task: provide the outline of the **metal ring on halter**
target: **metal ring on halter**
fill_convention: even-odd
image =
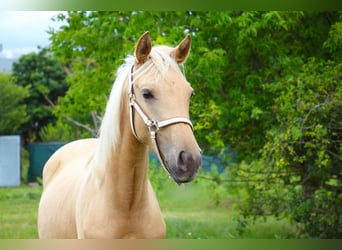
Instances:
[[[136,111],[144,122],[148,129],[150,133],[150,137],[155,148],[159,160],[161,164],[171,177],[171,175],[167,165],[162,158],[160,150],[158,145],[157,138],[157,133],[161,128],[175,124],[180,123],[184,123],[190,126],[193,131],[193,126],[191,122],[188,118],[182,117],[175,117],[167,119],[162,121],[152,120],[147,116],[135,99],[134,91],[133,86],[133,72],[134,66],[133,64],[128,77],[129,82],[128,87],[128,92],[130,111],[130,123],[132,132],[136,139],[141,142],[137,135],[134,124],[134,110]]]
[[[160,128],[158,125],[158,121],[154,120],[151,120],[150,119],[149,124],[147,124],[148,129],[151,133],[151,131],[158,132]]]

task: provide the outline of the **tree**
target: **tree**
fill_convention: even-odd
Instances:
[[[1,73],[0,76],[0,96],[1,94],[0,103],[1,108],[0,119],[0,134],[4,135],[9,134],[17,133],[21,125],[27,121],[26,105],[24,104],[23,99],[27,97],[29,93],[28,89],[15,85],[13,77],[9,74]]]
[[[271,214],[281,217],[287,217],[297,224],[299,236],[326,238],[340,238],[342,234],[342,150],[342,101],[342,82],[341,45],[337,42],[342,38],[341,33],[335,32],[341,23],[341,16],[337,15],[332,19],[333,13],[326,13],[313,16],[315,21],[302,32],[315,32],[317,25],[325,24],[320,30],[326,29],[316,39],[315,46],[318,52],[305,48],[311,53],[299,54],[294,54],[300,63],[297,68],[287,68],[281,72],[282,77],[264,86],[264,90],[274,96],[270,108],[276,121],[267,128],[264,147],[260,150],[261,156],[248,164],[241,164],[229,173],[236,179],[246,179],[251,180],[234,188],[247,191],[248,195],[241,204],[241,211],[245,218],[254,218]],[[328,17],[331,22],[323,22]]]
[[[15,77],[17,85],[30,89],[30,95],[24,100],[27,104],[27,110],[29,118],[22,128],[26,142],[39,141],[41,140],[40,133],[41,128],[55,121],[56,119],[52,112],[53,110],[53,106],[57,104],[60,96],[64,95],[67,88],[64,71],[58,62],[50,53],[47,48],[41,48],[37,54],[35,52],[21,56],[18,61],[13,64],[13,76]]]
[[[297,224],[299,236],[327,238],[340,238],[342,234],[341,216],[342,212],[342,153],[341,149],[342,135],[342,79],[341,75],[342,64],[329,61],[323,61],[313,58],[308,63],[303,65],[297,76],[289,76],[285,82],[279,82],[270,87],[274,91],[281,93],[273,102],[277,108],[273,111],[278,122],[267,131],[266,142],[262,151],[262,157],[248,164],[240,164],[238,168],[230,170],[230,177],[236,180],[247,179],[250,181],[234,187],[248,192],[248,198],[243,200],[240,208],[245,218],[255,218],[271,214],[281,217],[287,217]]]
[[[326,62],[313,58],[303,66],[300,73],[297,77],[287,79],[286,89],[276,102],[279,106],[277,117],[279,124],[275,133],[274,129],[269,131],[270,138],[264,149],[268,159],[267,166],[275,166],[292,176],[282,177],[284,184],[293,190],[292,194],[297,196],[291,198],[291,211],[287,211],[294,220],[302,224],[305,232],[312,236],[318,236],[324,238],[339,238],[342,234],[342,164],[342,153],[341,149],[342,133],[342,64],[330,61]]]

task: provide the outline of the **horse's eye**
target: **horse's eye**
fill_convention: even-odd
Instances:
[[[154,97],[154,96],[150,90],[146,89],[144,89],[142,94],[145,99],[153,99]]]

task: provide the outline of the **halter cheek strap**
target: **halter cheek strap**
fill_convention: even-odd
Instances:
[[[133,87],[133,73],[134,65],[133,65],[129,74],[128,94],[129,98],[130,114],[130,123],[132,132],[135,137],[138,141],[141,141],[137,135],[134,124],[134,109],[143,121],[147,127],[150,134],[151,141],[155,148],[159,160],[161,164],[166,170],[170,175],[170,172],[167,165],[164,161],[161,155],[157,140],[157,134],[160,129],[174,124],[180,123],[184,123],[189,125],[193,130],[193,125],[189,119],[182,117],[175,117],[160,121],[150,119],[141,108],[139,104],[136,102]]]

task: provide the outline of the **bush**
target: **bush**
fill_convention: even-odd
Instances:
[[[26,110],[26,106],[23,101],[29,94],[28,89],[16,85],[12,76],[4,73],[0,73],[0,92],[1,96],[0,101],[0,106],[2,111],[0,113],[0,134],[10,134],[17,133],[20,126],[28,120]]]

